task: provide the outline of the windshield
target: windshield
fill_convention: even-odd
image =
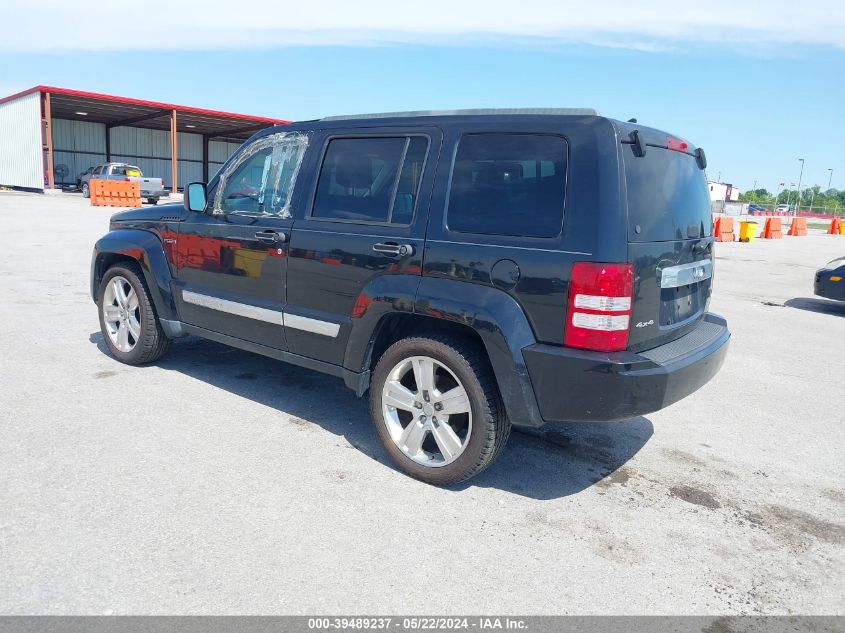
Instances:
[[[629,229],[629,242],[646,242],[669,241],[704,237],[712,235],[712,220],[709,195],[704,171],[699,168],[695,158],[685,153],[656,147],[649,147],[645,156],[636,157],[630,144],[623,146],[627,192]]]

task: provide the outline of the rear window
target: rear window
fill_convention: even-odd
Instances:
[[[561,232],[563,217],[568,147],[565,140],[558,136],[533,134],[476,134],[463,136],[458,147],[451,181],[447,221],[448,228],[452,231],[484,234],[535,237],[555,237]]]
[[[130,177],[142,177],[142,172],[138,167],[127,165],[118,165],[112,167],[111,173],[114,175],[118,175]]]
[[[645,156],[635,157],[631,145],[625,143],[624,150],[628,206],[629,240],[633,242],[648,242],[680,240],[710,236],[712,232],[712,220],[709,194],[704,171],[699,168],[694,157],[684,153],[650,146]]]

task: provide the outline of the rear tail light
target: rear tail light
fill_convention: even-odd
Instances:
[[[585,262],[577,262],[573,265],[569,287],[568,318],[564,333],[564,344],[568,346],[599,351],[617,351],[625,349],[627,345],[633,294],[633,269],[631,264],[620,264]]]
[[[128,181],[132,180],[128,177],[124,177],[124,179],[122,180],[127,181]]]

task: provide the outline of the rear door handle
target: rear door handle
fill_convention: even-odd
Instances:
[[[372,251],[388,256],[393,256],[406,257],[414,254],[415,250],[413,245],[409,244],[398,244],[391,242],[373,244]]]
[[[263,230],[255,233],[255,238],[262,242],[274,244],[275,243],[283,243],[287,240],[285,233],[272,230]]]

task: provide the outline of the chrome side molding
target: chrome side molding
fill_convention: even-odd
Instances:
[[[337,337],[341,325],[335,323],[250,305],[190,291],[185,290],[181,293],[183,300],[187,303],[235,315],[331,337]]]
[[[259,307],[223,299],[216,297],[185,290],[182,293],[182,297],[185,302],[226,313],[262,321],[278,325],[284,325],[283,313],[281,312]]]

